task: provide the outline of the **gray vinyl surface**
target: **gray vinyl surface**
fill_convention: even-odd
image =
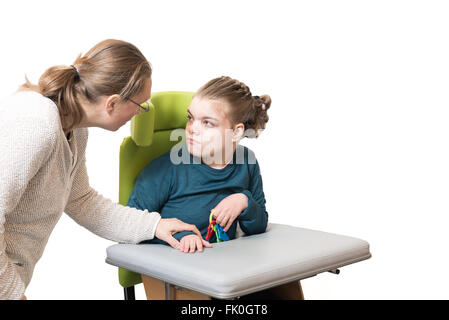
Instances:
[[[159,279],[177,286],[193,290],[219,299],[230,299],[290,282],[310,277],[323,272],[367,259],[371,257],[368,242],[356,238],[286,225],[276,224],[271,223],[264,234],[241,237],[230,241],[213,244],[213,248],[207,248],[201,253],[184,253],[174,249],[167,245],[151,244],[116,244],[107,248],[106,263]]]

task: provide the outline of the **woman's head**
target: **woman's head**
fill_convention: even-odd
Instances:
[[[89,125],[102,127],[109,130],[116,130],[130,119],[139,109],[132,101],[139,103],[145,102],[151,96],[151,78],[152,70],[150,64],[139,50],[133,45],[127,42],[109,39],[98,43],[84,55],[79,55],[71,66],[53,66],[46,70],[40,78],[37,86],[33,85],[28,81],[21,89],[31,89],[37,91],[55,102],[59,109],[63,128],[66,132],[79,125],[88,121]]]
[[[206,160],[212,158],[216,160],[220,158],[227,159],[232,155],[238,142],[244,137],[257,138],[259,134],[264,128],[269,118],[267,112],[271,104],[271,99],[269,95],[253,96],[249,88],[244,83],[226,76],[222,76],[209,81],[198,90],[193,98],[188,110],[188,116],[189,120],[186,127],[186,135],[189,152]]]

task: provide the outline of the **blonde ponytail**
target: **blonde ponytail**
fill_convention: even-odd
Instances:
[[[83,56],[80,54],[71,66],[52,66],[41,75],[37,85],[33,85],[26,77],[26,83],[18,90],[34,90],[55,102],[58,107],[64,131],[69,131],[83,121],[84,113],[79,103],[80,99],[93,103],[97,102],[100,97],[106,95],[120,94],[123,99],[128,99],[139,93],[144,87],[146,80],[151,77],[152,72],[151,65],[143,55],[134,45],[120,40],[108,39],[97,44]]]

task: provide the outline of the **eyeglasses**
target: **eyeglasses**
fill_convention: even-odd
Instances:
[[[127,100],[131,101],[133,103],[139,107],[146,112],[148,112],[150,108],[147,102],[145,102],[141,105],[132,100],[133,99],[128,98]]]

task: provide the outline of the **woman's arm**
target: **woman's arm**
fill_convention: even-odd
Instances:
[[[152,239],[155,234],[156,227],[160,219],[159,213],[155,212],[142,211],[115,203],[99,194],[92,188],[90,187],[85,162],[85,156],[82,157],[80,166],[75,174],[69,199],[65,211],[72,219],[92,232],[102,237],[116,242],[133,243],[137,243],[147,239]]]
[[[5,299],[20,299],[24,296],[25,286],[17,270],[17,265],[8,256],[6,252],[6,242],[14,243],[14,239],[6,239],[5,231],[8,227],[7,222],[7,215],[14,215],[14,209],[17,205],[22,197],[27,187],[29,182],[47,160],[55,143],[55,135],[51,125],[42,125],[43,119],[31,115],[17,116],[16,113],[12,114],[8,114],[8,110],[3,110],[0,119],[0,163],[1,167],[0,172],[0,300]]]
[[[75,175],[68,203],[65,210],[66,213],[79,224],[83,226],[92,232],[104,238],[112,240],[116,242],[133,243],[138,243],[142,241],[156,237],[166,242],[176,248],[180,242],[173,238],[172,234],[186,230],[201,235],[198,229],[193,225],[187,224],[177,219],[161,219],[159,213],[146,210],[140,210],[115,203],[97,193],[89,184],[84,155],[78,170]]]
[[[12,300],[12,299],[16,300],[21,299],[24,295],[25,289],[25,285],[18,273],[15,264],[11,262],[7,255],[5,251],[6,246],[3,233],[1,233],[0,236],[0,300]],[[3,223],[0,227],[3,229]]]

